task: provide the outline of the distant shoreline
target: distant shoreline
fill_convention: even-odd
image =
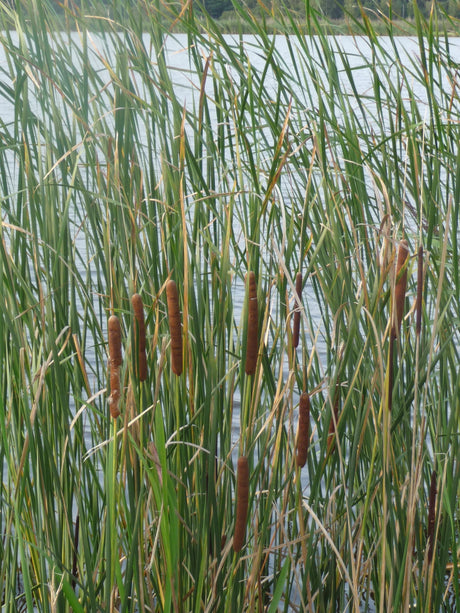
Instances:
[[[336,20],[330,19],[323,19],[309,25],[307,20],[298,19],[293,27],[286,21],[278,20],[271,16],[267,18],[261,14],[260,18],[263,23],[264,32],[268,35],[284,35],[295,34],[295,28],[305,35],[320,33],[335,36],[367,36],[366,24],[358,19],[344,18]],[[384,15],[369,18],[373,35],[383,36],[388,35],[399,37],[419,35],[415,18],[389,20]],[[236,35],[255,34],[253,24],[241,19],[236,12],[234,10],[224,12],[222,16],[213,20],[221,29],[222,34]],[[62,24],[62,30],[77,31],[82,27],[85,19],[89,21],[95,19],[100,23],[106,21],[113,27],[117,23],[107,16],[97,14],[81,16],[58,14],[54,15],[56,25]],[[436,35],[455,37],[460,37],[460,20],[451,17],[436,20]],[[179,23],[168,28],[169,23],[166,19],[163,25],[166,31],[173,33],[184,33],[188,30]],[[208,31],[207,20],[204,16],[197,16],[194,23],[204,32]],[[121,28],[127,25],[119,22]],[[10,27],[10,31],[15,30],[14,26]]]

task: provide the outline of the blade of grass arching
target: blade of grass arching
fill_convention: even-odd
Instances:
[[[289,104],[288,108],[275,149],[273,159],[268,178],[268,182],[264,199],[261,205],[260,213],[261,217],[264,213],[267,204],[270,199],[275,186],[278,182],[283,168],[287,161],[289,153],[289,146],[281,156],[281,151],[283,147],[288,125],[291,109],[291,104]]]

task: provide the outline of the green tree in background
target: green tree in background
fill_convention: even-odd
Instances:
[[[203,5],[205,9],[211,17],[215,18],[219,18],[225,10],[228,10],[232,8],[231,0],[203,0]]]
[[[325,15],[333,19],[340,19],[344,17],[344,0],[322,0],[321,5],[321,9]]]

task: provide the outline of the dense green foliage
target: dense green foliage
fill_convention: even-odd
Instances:
[[[219,22],[185,4],[114,2],[110,15],[105,6],[23,0],[15,10],[2,6],[0,85],[0,182],[1,186],[0,317],[0,600],[3,611],[186,611],[408,611],[452,611],[460,602],[459,552],[460,292],[459,266],[460,138],[459,52],[438,25],[436,7],[427,19],[414,3],[412,53],[406,56],[389,20],[380,22],[388,36],[379,39],[366,11],[349,17],[356,35],[352,52],[323,25],[322,14],[309,5],[301,23],[290,12],[234,7],[250,36],[223,36]],[[107,321],[114,314],[122,324],[121,416],[111,418],[109,398],[115,387],[108,363]],[[241,454],[249,459],[248,513],[242,549],[234,552],[236,465]],[[182,320],[182,374],[173,372],[166,286],[170,278],[177,282]],[[245,288],[254,271],[258,296],[256,372],[246,373],[249,306]],[[296,437],[301,392],[310,394],[309,446],[304,467],[296,466]],[[139,334],[130,299],[140,293],[145,309],[147,379],[139,381]],[[396,253],[406,239],[409,256],[402,271],[395,271]],[[300,345],[292,342],[293,314],[301,308]],[[264,18],[270,16],[278,35],[268,35]],[[303,278],[302,297],[295,294],[297,271]]]

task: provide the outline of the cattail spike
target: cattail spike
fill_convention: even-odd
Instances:
[[[258,310],[257,289],[255,273],[251,270],[248,274],[248,306],[247,329],[246,355],[245,366],[245,371],[247,375],[251,375],[255,373],[256,369],[258,353]]]
[[[236,553],[241,550],[245,542],[246,527],[248,510],[249,494],[249,468],[248,461],[246,456],[239,456],[237,464],[237,486],[236,509],[236,515],[233,542],[233,548]]]
[[[146,353],[146,337],[143,302],[141,296],[137,293],[132,296],[132,304],[137,327],[138,362],[137,364],[138,376],[140,381],[145,381],[148,375]]]
[[[121,394],[120,377],[120,369],[122,362],[121,335],[121,327],[120,322],[117,316],[111,315],[108,321],[108,334],[109,356],[110,384],[110,388],[109,405],[112,418],[116,418],[120,415],[119,404]]]
[[[117,367],[121,366],[122,362],[121,335],[121,327],[120,322],[117,316],[111,315],[108,321],[108,334],[109,356],[110,361],[111,365]]]
[[[304,392],[300,397],[299,404],[299,416],[298,429],[296,443],[296,465],[299,467],[303,467],[306,463],[309,445],[310,407],[310,398],[308,393]]]
[[[404,306],[407,283],[407,264],[409,253],[409,249],[407,241],[404,239],[400,241],[397,257],[395,283],[394,306],[394,313],[392,329],[394,336],[399,336],[402,321],[404,313]]]
[[[182,332],[181,320],[181,316],[179,308],[179,299],[177,286],[174,280],[169,280],[166,285],[167,302],[168,306],[169,322],[171,341],[171,363],[173,372],[178,376],[182,374],[183,366]]]
[[[301,302],[302,284],[303,280],[301,272],[298,272],[296,276],[296,283],[295,285],[296,289],[296,293],[299,298],[298,302],[296,296],[296,307],[294,312],[293,325],[293,339],[292,341],[294,349],[295,347],[296,349],[299,343],[301,311]]]

